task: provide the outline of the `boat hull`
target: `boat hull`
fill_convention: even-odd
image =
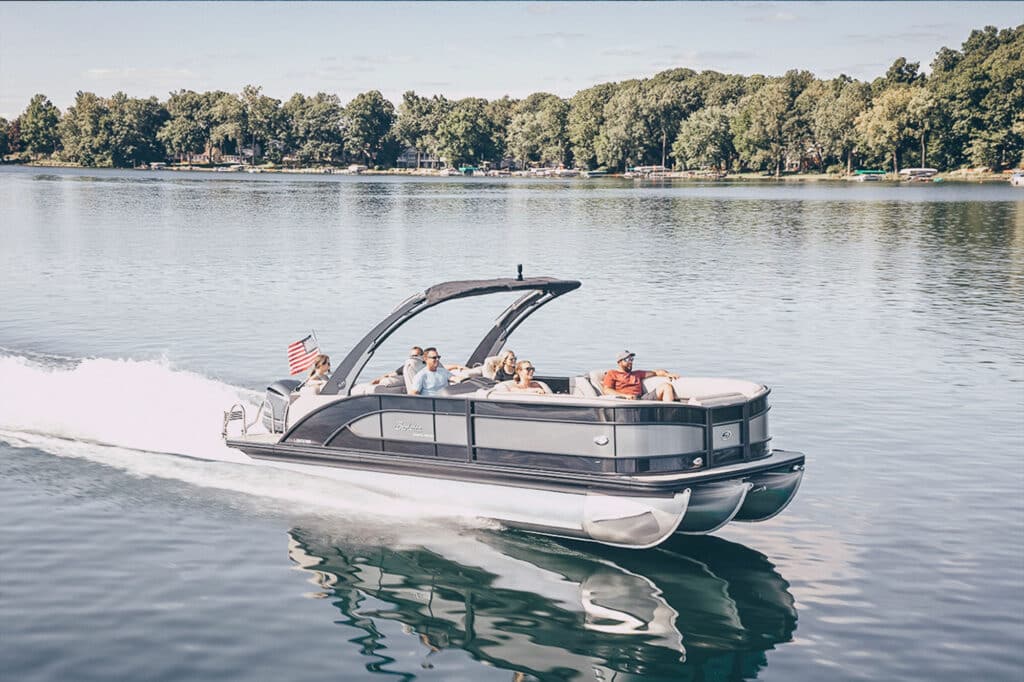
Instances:
[[[497,521],[506,526],[532,532],[593,542],[620,547],[642,549],[656,546],[675,533],[686,512],[691,490],[685,489],[667,497],[612,495],[583,491],[565,492],[445,479],[425,480],[421,477],[372,471],[320,466],[291,462],[255,460],[265,465],[334,479],[407,502],[417,501],[454,515],[467,514]]]
[[[677,531],[683,534],[706,534],[716,531],[734,518],[743,505],[748,492],[754,485],[743,479],[739,479],[701,485],[694,489],[686,515]]]
[[[748,522],[779,513],[796,492],[786,483],[802,475],[803,455],[779,450],[752,470],[750,466],[710,470],[702,475],[641,477],[563,476],[558,472],[518,471],[461,463],[434,463],[427,470],[422,463],[391,455],[389,463],[363,453],[337,453],[329,460],[320,453],[283,451],[281,446],[243,447],[239,442],[228,442],[242,448],[260,464],[329,478],[404,501],[428,505],[445,515],[468,515],[495,520],[510,528],[628,548],[641,549],[655,547],[676,533],[701,534],[715,531],[744,512]],[[756,490],[762,495],[748,506],[748,492]],[[338,461],[337,454],[348,454],[349,460]],[[410,467],[404,472],[398,469],[404,465]]]
[[[803,477],[803,468],[801,464],[798,468],[788,471],[765,472],[751,477],[750,481],[753,486],[735,517],[736,521],[755,522],[769,520],[787,507],[795,496]]]

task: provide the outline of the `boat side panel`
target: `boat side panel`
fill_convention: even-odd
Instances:
[[[682,425],[616,425],[615,431],[616,454],[621,457],[653,457],[698,452],[705,449],[704,429],[696,426]]]
[[[339,400],[311,412],[289,430],[282,438],[282,442],[323,444],[341,427],[358,418],[379,411],[379,399],[375,396],[362,396]]]
[[[385,394],[341,398],[308,414],[281,439],[284,444],[391,453],[399,455],[471,461],[475,459],[502,465],[566,471],[587,471],[632,474],[709,469],[765,458],[769,452],[766,439],[767,411],[751,418],[748,423],[731,421],[720,424],[713,420],[745,417],[752,406],[767,409],[765,404],[707,410],[680,406],[585,405],[557,402],[502,403],[472,398],[436,398]],[[698,415],[705,422],[700,426],[685,421],[698,421]],[[709,435],[715,449],[706,449]]]
[[[742,445],[741,432],[741,421],[714,425],[712,429],[714,448],[715,450],[737,447]]]
[[[751,443],[755,443],[764,441],[769,439],[768,426],[768,415],[766,411],[764,414],[754,417],[749,420],[749,439]]]
[[[532,422],[524,420],[496,419],[476,417],[474,424],[475,444],[478,448],[504,449],[531,452],[561,453],[587,457],[615,457],[614,428],[609,424],[594,424],[567,422]]]

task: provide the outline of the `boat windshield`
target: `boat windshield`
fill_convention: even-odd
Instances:
[[[555,298],[581,286],[578,281],[541,277],[520,279],[469,280],[446,282],[428,288],[421,294],[409,298],[376,326],[352,349],[329,378],[320,394],[341,394],[348,395],[362,371],[384,341],[414,318],[430,308],[447,301],[497,294],[516,294],[514,300],[495,321],[464,363],[470,367],[478,365],[501,348],[510,334],[532,313]],[[441,339],[437,339],[437,344],[440,348]],[[419,345],[418,340],[410,343]]]

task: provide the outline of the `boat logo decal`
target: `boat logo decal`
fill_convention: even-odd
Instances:
[[[721,437],[724,439],[729,439],[733,436],[733,432],[730,430],[726,430],[721,433]]]
[[[425,438],[430,438],[432,434],[424,433],[423,425],[401,421],[396,421],[393,425],[393,430],[416,437]]]

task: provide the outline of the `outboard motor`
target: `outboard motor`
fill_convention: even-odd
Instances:
[[[291,393],[300,386],[302,382],[297,380],[287,379],[278,381],[267,387],[265,398],[265,406],[263,410],[263,425],[270,433],[282,433],[284,430],[286,413],[291,401]]]

